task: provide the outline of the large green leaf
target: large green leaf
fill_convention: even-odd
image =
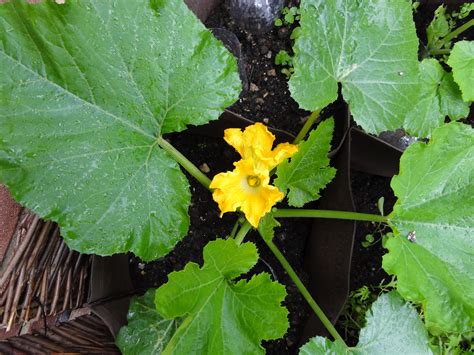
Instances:
[[[433,130],[443,124],[446,116],[454,120],[466,117],[469,113],[469,105],[462,100],[461,92],[457,84],[453,81],[452,74],[445,71],[436,59],[426,59],[420,63],[420,73],[421,91],[419,99],[412,111],[407,114],[405,118],[404,128],[412,135],[420,137],[426,137],[430,136]]]
[[[409,304],[404,302],[397,292],[393,291],[389,293],[381,295],[374,303],[371,309],[366,316],[367,322],[366,326],[361,330],[357,347],[346,349],[343,344],[338,341],[332,342],[325,338],[319,336],[312,339],[300,349],[300,354],[307,355],[332,354],[377,355],[382,354],[386,355],[415,354],[419,355],[432,353],[429,347],[428,334],[416,310]]]
[[[463,98],[465,102],[474,101],[474,87],[473,83],[474,79],[474,41],[461,41],[456,43],[451,51],[451,53],[447,63],[452,67],[454,79],[461,89]]]
[[[301,30],[295,44],[294,72],[289,83],[292,95],[302,108],[313,111],[324,108],[338,97],[338,82],[342,83],[342,93],[350,108],[356,122],[369,132],[376,133],[401,127],[405,115],[417,101],[418,89],[417,77],[418,65],[417,53],[418,41],[412,16],[411,2],[404,0],[301,0]]]
[[[134,297],[131,302],[127,317],[128,321],[128,325],[121,328],[116,340],[116,343],[122,354],[128,355],[143,354],[161,354],[172,337],[180,323],[179,320],[172,319],[168,320],[163,319],[157,312],[154,302],[155,290],[149,290],[143,297]]]
[[[276,339],[284,335],[288,327],[287,310],[280,305],[286,295],[285,288],[276,282],[272,282],[269,275],[264,273],[253,276],[250,281],[242,280],[235,282],[233,280],[251,269],[258,259],[257,249],[253,243],[236,244],[233,239],[225,240],[219,239],[208,244],[204,249],[204,264],[201,269],[196,263],[188,263],[184,270],[170,274],[168,283],[157,290],[155,302],[158,310],[165,319],[184,317],[183,321],[164,352],[168,354],[259,354],[264,352],[260,344],[262,340]]]
[[[277,169],[277,178],[274,184],[284,193],[289,190],[288,196],[289,204],[296,207],[302,207],[305,203],[316,200],[320,197],[319,193],[334,177],[337,170],[329,166],[329,161],[328,154],[331,147],[331,143],[334,126],[334,120],[330,118],[319,125],[316,130],[313,130],[307,140],[300,143],[298,152],[292,157],[290,162],[287,160],[280,164]]]
[[[403,154],[400,165],[400,174],[392,179],[392,187],[398,199],[393,211],[388,218],[396,236],[387,239],[386,243],[389,253],[384,256],[383,267],[387,272],[397,275],[399,292],[406,299],[423,305],[426,323],[432,332],[467,332],[474,324],[474,183],[474,131],[469,126],[454,122],[437,128],[433,133],[431,141],[427,144],[419,142],[412,145]]]
[[[202,124],[217,117],[222,110],[237,99],[240,85],[235,60],[219,41],[215,39],[181,1],[117,0],[113,1],[69,0],[62,6],[50,1],[37,5],[30,5],[23,1],[17,0],[0,6],[0,180],[8,185],[16,199],[45,218],[57,221],[69,246],[82,252],[105,255],[130,250],[147,261],[166,254],[187,231],[189,220],[187,209],[190,199],[187,181],[174,160],[157,145],[157,138],[163,133],[183,130],[187,124]]]

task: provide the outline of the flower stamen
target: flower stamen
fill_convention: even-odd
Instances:
[[[247,182],[249,186],[255,188],[260,186],[261,184],[261,180],[258,176],[254,175],[249,175],[247,178]]]

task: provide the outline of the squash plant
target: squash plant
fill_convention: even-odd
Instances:
[[[118,344],[124,353],[263,353],[261,341],[283,337],[288,327],[287,311],[281,304],[286,295],[285,288],[264,272],[247,279],[241,276],[251,270],[259,258],[255,244],[243,241],[248,231],[255,227],[335,341],[317,337],[301,348],[302,354],[406,352],[430,353],[427,331],[437,334],[471,331],[474,321],[473,234],[474,226],[474,136],[471,127],[455,122],[444,124],[445,115],[455,120],[466,116],[472,96],[473,42],[456,42],[447,61],[453,72],[449,73],[433,58],[418,61],[418,41],[408,0],[302,0],[300,12],[301,29],[295,44],[294,72],[289,83],[292,95],[301,107],[313,112],[295,141],[273,147],[274,136],[261,124],[226,131],[225,139],[241,156],[233,171],[219,174],[210,180],[162,136],[217,119],[223,110],[238,99],[240,84],[235,58],[204,27],[180,0],[70,0],[61,6],[50,0],[35,6],[16,0],[0,6],[0,180],[7,185],[17,200],[44,218],[58,222],[67,245],[80,252],[104,255],[130,251],[146,261],[165,256],[188,231],[189,185],[179,165],[210,190],[222,213],[235,212],[245,216],[231,234],[210,242],[204,249],[204,265],[189,263],[182,271],[170,273],[168,283],[132,301],[128,325],[119,333]],[[397,291],[381,296],[373,305],[357,347],[349,349],[272,240],[279,219],[296,217],[350,219],[387,223],[391,228],[382,267],[398,277]],[[291,207],[301,207],[315,199],[336,173],[327,159],[334,124],[331,118],[310,130],[322,109],[337,98],[339,84],[356,122],[371,134],[403,127],[411,133],[429,139],[410,146],[402,156],[399,174],[391,182],[398,201],[390,216],[337,211],[275,208],[275,204],[286,197]],[[423,322],[410,302],[422,305]]]

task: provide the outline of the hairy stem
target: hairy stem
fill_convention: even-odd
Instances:
[[[460,26],[449,33],[438,42],[436,44],[436,48],[433,49],[439,49],[441,48],[447,43],[458,36],[463,32],[470,28],[470,27],[474,26],[474,19],[471,19],[471,20]],[[432,50],[429,51],[432,52]]]
[[[309,218],[320,218],[333,219],[354,220],[361,221],[386,222],[388,221],[387,217],[379,215],[353,212],[342,211],[326,210],[304,209],[274,209],[272,213],[275,218],[294,218],[298,217]]]
[[[173,159],[179,163],[186,171],[199,181],[202,185],[208,189],[210,189],[209,184],[210,186],[211,180],[205,175],[191,162],[175,148],[168,142],[162,137],[160,136],[157,140],[158,145],[174,158]]]
[[[241,244],[243,241],[248,232],[250,231],[252,227],[250,223],[247,221],[245,221],[245,222],[240,229],[235,238],[235,240],[237,244]]]
[[[343,339],[334,327],[322,310],[318,305],[304,285],[294,270],[272,240],[266,238],[261,235],[261,236],[264,241],[268,246],[290,277],[297,287],[300,292],[328,331],[334,338],[342,342],[347,347]]]
[[[321,111],[322,110],[317,110],[311,113],[311,114],[298,134],[293,143],[293,144],[297,144],[302,140],[304,139],[306,135],[310,130],[313,125],[318,118]]]

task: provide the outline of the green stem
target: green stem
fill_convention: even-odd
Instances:
[[[239,225],[240,225],[239,220],[237,220],[234,225],[230,235],[230,238],[235,238],[235,236],[237,232]]]
[[[285,270],[288,274],[312,309],[321,321],[330,334],[336,339],[340,341],[347,347],[343,339],[334,327],[333,325],[313,298],[300,279],[294,270],[288,262],[284,256],[273,242],[273,241],[266,238],[261,235],[262,238],[268,246]]]
[[[302,140],[304,139],[306,135],[310,130],[312,126],[318,118],[321,111],[322,110],[317,110],[311,113],[311,114],[298,134],[293,143],[293,144],[297,144]]]
[[[240,216],[235,223],[232,229],[232,231],[230,235],[231,238],[235,238],[235,236],[240,225],[241,226],[246,220],[244,216]]]
[[[474,19],[471,19],[471,20],[462,25],[455,29],[444,37],[438,42],[436,44],[437,49],[442,48],[443,46],[454,38],[458,36],[463,32],[470,28],[470,27],[474,26]],[[432,50],[429,51],[432,52]]]
[[[344,211],[324,210],[302,209],[274,209],[272,213],[275,218],[294,218],[298,217],[309,218],[320,218],[335,219],[352,220],[363,221],[384,222],[388,221],[387,217],[379,215]]]
[[[429,51],[429,54],[433,56],[436,55],[443,55],[448,54],[452,51],[449,49],[433,49]]]
[[[199,181],[202,185],[208,189],[211,182],[211,180],[205,175],[191,162],[175,148],[161,136],[157,140],[158,145],[162,148],[173,157],[175,161],[176,161],[190,174]]]
[[[236,240],[237,244],[241,244],[243,241],[248,232],[250,231],[252,227],[250,223],[247,221],[245,221],[245,222],[240,229],[235,238],[235,242]]]

